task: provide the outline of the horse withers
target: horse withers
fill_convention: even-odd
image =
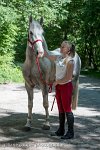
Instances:
[[[43,126],[43,129],[49,130],[50,128],[49,117],[49,113],[48,109],[49,105],[48,100],[48,86],[51,87],[55,79],[55,63],[54,61],[50,61],[47,57],[44,57],[44,54],[45,50],[48,54],[52,53],[56,55],[60,55],[59,51],[57,50],[51,51],[53,52],[48,51],[48,48],[45,39],[43,35],[43,29],[41,25],[42,21],[42,19],[41,19],[40,23],[36,21],[33,20],[31,16],[30,15],[29,21],[29,25],[28,38],[26,52],[26,58],[23,66],[22,73],[23,71],[23,76],[25,80],[25,87],[27,91],[28,97],[28,115],[27,122],[25,126],[26,129],[29,130],[31,129],[32,112],[33,104],[33,90],[35,86],[36,85],[37,85],[41,88],[42,92],[43,100],[43,104],[45,111],[46,119],[45,117],[45,122]],[[78,90],[78,85],[80,69],[80,59],[77,53],[75,55],[75,64],[76,69],[74,70],[74,74],[75,80],[74,84],[77,88]],[[77,89],[74,93],[73,100],[74,98],[74,107],[76,107],[76,102],[78,98],[77,93],[76,95]]]

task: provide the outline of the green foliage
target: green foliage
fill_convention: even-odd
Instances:
[[[16,62],[24,62],[25,58],[25,54],[27,39],[27,35],[29,23],[28,18],[31,13],[35,20],[39,20],[42,15],[44,19],[44,23],[43,27],[45,32],[44,33],[45,38],[47,42],[49,50],[53,50],[60,46],[61,42],[64,40],[70,40],[74,42],[76,46],[77,51],[81,57],[82,63],[82,68],[92,68],[96,70],[100,70],[100,13],[100,4],[99,0],[84,0],[82,1],[68,0],[16,0],[1,0],[0,3],[0,81],[8,81],[22,79],[20,67],[16,66]]]
[[[100,72],[98,71],[96,71],[92,69],[85,69],[87,70],[82,70],[81,73],[81,75],[85,75],[91,77],[97,78],[100,79]]]
[[[15,12],[13,11],[14,10],[8,7],[7,8],[3,6],[0,6],[0,53],[1,55],[6,54],[10,52],[14,54],[14,48],[13,50],[15,42],[15,37],[17,34],[17,26],[15,25],[16,17],[17,17]]]
[[[23,80],[21,69],[21,67],[17,66],[13,63],[13,56],[7,54],[7,55],[0,56],[0,83],[13,82],[11,81],[16,82],[22,82]]]
[[[100,2],[98,1],[93,0],[89,0],[84,3],[84,7],[82,7],[82,13],[80,17],[81,19],[81,34],[80,32],[81,38],[81,42],[84,42],[81,44],[81,48],[84,50],[82,52],[81,50],[82,60],[86,60],[86,64],[85,62],[81,63],[84,64],[85,67],[87,64],[87,68],[91,68],[100,69],[100,35],[99,37],[100,33],[100,27],[99,29],[100,23]]]
[[[1,67],[0,70],[0,83],[16,82],[23,82],[24,81],[23,78],[21,70],[19,67],[13,67],[15,66],[11,67],[11,65],[9,68],[9,65],[3,65],[1,66],[0,67]]]
[[[10,81],[14,81],[14,82],[22,80],[22,76],[21,73],[20,68],[15,66],[14,63],[14,55],[15,53],[14,48],[16,44],[16,38],[18,29],[15,23],[16,23],[17,16],[16,12],[13,11],[13,9],[9,7],[5,7],[5,4],[4,6],[0,5],[0,83]]]

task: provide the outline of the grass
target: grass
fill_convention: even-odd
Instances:
[[[21,67],[16,67],[18,66],[11,67],[10,65],[10,67],[6,65],[7,66],[3,67],[5,66],[1,67],[0,72],[0,82],[1,84],[6,83],[13,82],[20,83],[24,82],[24,80],[22,74]]]
[[[96,71],[91,69],[92,70],[83,70],[81,71],[81,75],[87,75],[87,76],[100,79],[100,71]]]

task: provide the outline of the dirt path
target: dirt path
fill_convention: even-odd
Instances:
[[[86,77],[87,76],[80,76],[80,84],[79,103],[78,107],[76,111],[74,111],[75,119],[75,138],[72,140],[63,141],[57,137],[51,137],[50,135],[51,131],[55,131],[57,129],[58,123],[58,112],[57,107],[55,102],[54,107],[54,108],[52,112],[50,111],[50,119],[51,127],[50,131],[45,131],[41,129],[45,117],[44,114],[45,114],[44,109],[42,105],[42,95],[40,90],[35,88],[34,93],[33,119],[32,126],[33,126],[32,130],[28,132],[24,132],[22,129],[26,122],[27,114],[27,94],[23,84],[10,84],[0,85],[0,150],[24,150],[22,149],[29,150],[40,150],[44,149],[49,150],[65,150],[63,149],[72,150],[88,150],[86,149],[95,150],[100,150],[100,80],[95,79]],[[49,95],[49,102],[50,106],[49,109],[50,109],[52,104],[54,92],[50,94]]]

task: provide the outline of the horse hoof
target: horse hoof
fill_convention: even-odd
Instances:
[[[50,126],[44,125],[43,125],[42,129],[45,130],[50,130]]]
[[[31,130],[31,127],[26,127],[26,125],[23,129],[23,131],[27,132]]]

